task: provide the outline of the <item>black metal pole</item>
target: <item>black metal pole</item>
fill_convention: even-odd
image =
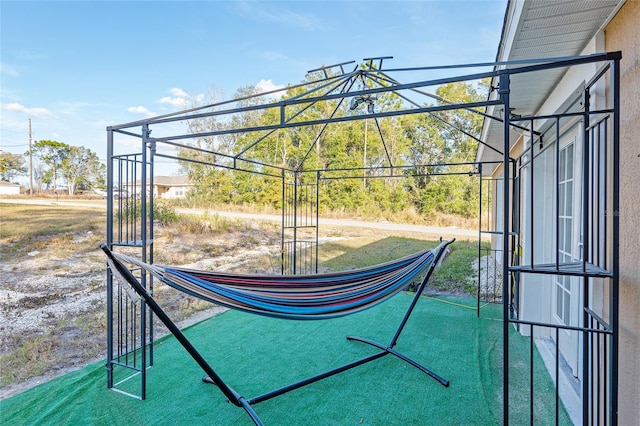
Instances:
[[[234,405],[244,408],[250,416],[256,425],[262,425],[262,422],[245,398],[240,395],[225,383],[189,341],[182,332],[155,301],[130,271],[118,260],[115,257],[111,251],[105,244],[101,244],[101,248],[106,254],[118,271],[144,300],[150,308],[203,370],[209,378]]]
[[[425,287],[432,273],[448,245],[454,242],[455,238],[451,240],[443,242],[436,248],[437,252],[433,261],[429,267],[428,271],[425,276],[416,292],[414,297],[391,341],[388,346],[390,348],[394,347],[407,322]]]
[[[456,240],[455,239],[441,243],[435,257],[430,266],[428,271],[404,316],[390,344],[385,346],[367,339],[351,336],[347,336],[347,339],[362,342],[377,347],[381,351],[374,354],[349,363],[322,373],[263,394],[247,400],[248,404],[256,404],[326,378],[353,368],[390,354],[394,355],[424,372],[439,382],[446,387],[449,386],[449,382],[430,370],[409,358],[392,349],[396,342],[403,328],[411,314],[435,266],[439,261],[447,246]]]
[[[318,274],[319,250],[319,202],[320,180],[321,172],[316,170],[316,182],[315,205],[315,265],[315,273]]]
[[[382,351],[336,368],[283,387],[246,400],[250,404],[256,404],[267,400],[299,388],[353,368],[366,363],[382,357],[389,353]]]
[[[110,249],[113,243],[113,149],[113,131],[109,127],[107,130],[107,211],[106,236],[106,243]],[[107,389],[113,388],[113,294],[113,278],[110,271],[107,269],[107,317],[106,321],[107,343],[106,365],[107,373]]]
[[[590,240],[589,235],[589,212],[590,202],[593,196],[589,191],[594,189],[590,186],[589,177],[589,149],[590,145],[589,140],[590,134],[589,130],[590,114],[590,88],[586,87],[583,92],[584,115],[583,119],[582,146],[582,180],[581,184],[582,200],[582,210],[580,214],[582,218],[583,249],[581,257],[582,272],[586,272],[587,259],[589,255]],[[583,421],[589,420],[589,409],[593,402],[593,397],[589,392],[589,382],[594,379],[590,376],[589,361],[590,357],[589,342],[589,333],[585,331],[581,333],[582,341],[582,372],[583,376],[582,385],[582,411]],[[582,303],[582,326],[587,326],[589,315],[586,308],[589,308],[589,280],[587,276],[584,276],[581,283]],[[599,404],[599,400],[594,403]]]
[[[535,157],[534,152],[534,120],[530,119],[530,155],[531,157],[529,161],[530,172],[529,187],[529,212],[530,216],[529,223],[529,259],[531,271],[535,269],[534,248],[534,236],[535,232],[534,209],[534,161]]]
[[[613,228],[612,255],[611,304],[611,324],[612,332],[611,355],[611,381],[610,385],[611,403],[611,411],[610,416],[612,426],[616,426],[618,422],[618,378],[619,314],[619,233],[620,201],[619,191],[620,179],[619,173],[620,149],[620,58],[615,58],[613,62],[612,73],[612,92],[614,114],[612,126],[613,148],[612,158],[613,162],[612,172],[613,176],[612,213]]]
[[[299,180],[298,175],[298,171],[294,172],[293,195],[293,255],[293,267],[292,271],[295,276],[298,272],[297,263],[298,258],[297,254],[298,244],[297,238],[298,224],[298,184]]]
[[[443,378],[434,372],[418,363],[410,358],[402,354],[388,346],[385,346],[381,344],[371,340],[353,336],[347,336],[347,340],[357,341],[368,344],[372,346],[376,347],[381,350],[381,355],[391,354],[399,358],[415,367],[431,377],[437,381],[444,386],[448,387],[450,383],[448,380]]]
[[[478,230],[478,273],[477,296],[477,317],[480,317],[480,308],[481,286],[481,262],[480,260],[482,256],[482,191],[483,187],[482,182],[482,163],[478,163],[479,175],[479,207]],[[488,285],[488,275],[487,277],[487,287]]]
[[[555,179],[555,219],[556,223],[555,242],[555,267],[557,271],[559,268],[560,234],[559,236],[560,222],[560,199],[559,192],[560,179],[559,170],[560,166],[559,162],[560,140],[560,127],[559,118],[556,116],[555,125],[555,129],[556,139],[554,152],[555,160],[554,181]],[[562,214],[564,217],[565,213],[563,210]],[[564,242],[564,235],[563,240]]]
[[[503,207],[502,211],[503,219],[503,265],[502,263],[503,283],[503,425],[509,425],[509,323],[510,317],[509,302],[510,302],[508,281],[509,279],[509,263],[508,259],[509,247],[509,204],[510,200],[509,193],[509,174],[510,160],[509,156],[510,144],[509,145],[510,123],[509,115],[510,101],[509,97],[510,89],[510,76],[506,70],[500,73],[499,82],[499,94],[502,101],[504,110],[503,135]]]
[[[285,195],[286,187],[285,178],[286,178],[284,170],[281,171],[282,187],[282,213],[281,236],[281,274],[284,275],[285,273],[285,227],[286,223],[285,222],[287,210],[286,201],[286,193]]]
[[[151,142],[149,145],[149,205],[148,226],[149,230],[148,239],[148,256],[147,261],[150,265],[154,263],[154,208],[155,203],[154,190],[154,178],[156,146],[156,142]],[[149,365],[152,366],[154,361],[154,340],[153,317],[152,312],[149,312]],[[153,294],[154,288],[154,276],[149,274],[148,285],[150,293]]]
[[[149,212],[147,208],[147,190],[148,186],[147,165],[147,150],[148,146],[147,139],[151,131],[146,124],[142,126],[141,166],[140,170],[141,174],[140,198],[141,202],[140,229],[140,235],[141,257],[144,261],[148,261],[147,243],[149,235],[147,235],[148,225],[147,221]],[[146,380],[147,360],[149,355],[147,349],[147,307],[144,301],[140,303],[140,341],[141,363],[141,399],[146,399]],[[141,270],[141,283],[144,289],[148,292],[147,275],[147,271]],[[133,205],[134,212],[136,211],[135,188],[135,180],[136,174],[133,172],[133,190],[134,194]],[[135,318],[135,311],[132,316]],[[136,222],[134,217],[134,227]],[[150,341],[153,336],[149,336]],[[135,351],[135,340],[134,343],[133,341]]]

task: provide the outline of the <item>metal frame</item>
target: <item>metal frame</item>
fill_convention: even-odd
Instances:
[[[107,247],[119,246],[136,247],[145,262],[153,261],[153,190],[147,197],[146,190],[141,190],[139,226],[142,237],[135,241],[123,238],[114,227],[122,213],[114,204],[114,186],[127,183],[114,166],[122,157],[114,152],[114,135],[140,140],[141,188],[147,188],[152,179],[155,159],[162,158],[197,163],[220,168],[255,173],[284,180],[285,174],[316,173],[316,182],[322,179],[356,178],[342,170],[308,170],[305,161],[329,124],[373,118],[385,145],[378,119],[411,114],[430,114],[446,122],[438,113],[462,109],[483,115],[487,119],[502,123],[504,140],[500,150],[468,134],[488,149],[500,154],[504,174],[502,203],[503,229],[489,231],[502,233],[503,275],[502,296],[504,323],[504,423],[509,424],[509,334],[512,327],[550,327],[555,325],[527,323],[517,319],[518,285],[517,278],[523,274],[568,274],[582,277],[585,291],[599,279],[607,282],[611,297],[608,322],[590,313],[585,305],[584,326],[579,329],[584,333],[585,366],[590,352],[588,345],[590,337],[608,336],[606,363],[610,372],[604,403],[584,399],[584,418],[594,420],[588,415],[590,408],[606,406],[606,422],[617,425],[618,282],[619,200],[619,179],[617,167],[619,154],[619,52],[574,57],[539,59],[525,61],[412,68],[385,68],[383,63],[391,57],[366,58],[364,63],[346,62],[309,71],[309,80],[300,84],[254,96],[220,102],[166,115],[108,127],[108,214]],[[494,105],[510,112],[511,97],[510,77],[517,74],[534,73],[550,69],[600,63],[606,66],[585,86],[589,87],[606,75],[610,76],[611,107],[600,111],[591,111],[586,94],[584,111],[579,114],[585,122],[585,141],[589,140],[590,118],[610,115],[611,153],[607,160],[613,164],[610,170],[613,179],[588,185],[590,160],[585,158],[585,194],[596,190],[597,185],[605,185],[612,201],[605,209],[607,215],[602,235],[597,236],[610,249],[605,256],[608,260],[606,266],[585,258],[578,267],[556,264],[552,265],[520,264],[518,257],[520,232],[512,203],[515,182],[519,182],[518,160],[510,157],[509,133],[513,130],[529,132],[531,140],[542,137],[532,124],[536,120],[554,119],[554,116],[536,117],[491,116],[480,109]],[[279,130],[318,125],[320,129],[302,161],[291,167],[268,164],[251,156],[252,149]],[[273,123],[259,126],[219,129],[192,134],[175,131],[175,123],[201,118],[226,119],[243,112],[275,110],[278,119]],[[483,78],[498,80],[497,97],[480,102],[457,104],[443,100],[428,92],[427,88],[449,83],[474,81]],[[373,108],[364,113],[338,116],[338,108],[348,98],[363,103],[380,93],[398,97],[402,104],[397,110],[377,111]],[[390,75],[396,73],[456,69],[490,65],[495,67],[493,71],[403,83]],[[188,141],[237,134],[256,135],[252,143],[233,153],[203,148]],[[303,89],[303,93],[285,100],[235,107],[235,103],[277,94],[290,89]],[[306,121],[302,115],[308,108],[322,102],[335,102],[328,117]],[[385,177],[401,176],[402,165],[393,164],[387,150],[388,166],[349,170],[389,172]],[[591,222],[594,212],[589,213],[589,199],[584,198],[585,232],[600,232],[600,222]],[[114,316],[114,289],[112,276],[107,275],[109,320]],[[185,158],[171,153],[174,148],[188,149],[203,158]],[[117,364],[119,353],[114,357],[112,344],[108,343],[107,371]],[[153,280],[143,274],[140,279],[147,292],[152,292]],[[437,99],[441,105],[426,105],[415,97]],[[114,327],[108,323],[109,342],[113,339]],[[317,204],[313,223],[317,234]],[[140,312],[145,312],[145,301],[140,301]],[[472,163],[476,169],[482,171],[482,163]],[[586,325],[587,318],[601,325]],[[585,396],[593,392],[585,385]],[[355,90],[357,83],[362,83],[362,90]],[[479,237],[484,232],[480,221]],[[144,374],[141,394],[144,399]],[[147,354],[152,363],[152,349]],[[151,344],[145,335],[142,341]],[[597,247],[599,243],[584,246]],[[317,260],[317,236],[315,254]]]
[[[579,277],[582,281],[582,312],[581,325],[568,325],[522,320],[516,317],[510,302],[503,304],[504,326],[503,332],[504,346],[504,424],[509,424],[509,358],[509,339],[511,325],[529,330],[531,356],[530,365],[529,413],[533,422],[536,394],[533,365],[534,332],[538,329],[552,329],[556,340],[554,381],[558,384],[560,355],[558,351],[561,330],[575,331],[582,334],[582,424],[617,424],[618,326],[619,295],[618,291],[619,191],[618,159],[619,155],[619,72],[620,52],[599,55],[593,62],[605,64],[584,87],[581,112],[562,112],[545,116],[509,117],[504,123],[504,131],[508,134],[510,123],[529,123],[528,147],[516,166],[507,155],[508,139],[504,143],[505,154],[503,160],[504,176],[512,175],[512,179],[504,179],[503,186],[504,195],[503,218],[514,218],[509,195],[514,193],[511,184],[525,167],[529,169],[528,188],[529,219],[527,224],[529,253],[523,257],[519,254],[520,248],[507,238],[518,221],[505,220],[503,226],[503,253],[517,254],[522,263],[503,261],[503,276],[527,274],[537,274]],[[575,189],[581,192],[582,205],[580,216],[584,248],[581,261],[567,263],[559,261],[559,232],[558,167],[560,132],[559,121],[564,118],[578,118],[582,121],[583,131],[582,139],[575,142],[582,144],[582,168],[581,185]],[[547,145],[543,151],[554,145],[553,155],[556,166],[554,176],[556,197],[553,209],[555,220],[555,262],[542,264],[536,260],[533,249],[535,241],[533,198],[535,182],[534,173],[537,154],[533,148],[542,143],[542,136],[534,133],[535,123],[552,121],[552,145]],[[592,111],[590,104],[591,92],[596,83],[602,81],[609,73],[610,108]],[[540,71],[540,65],[514,70],[506,70],[500,74],[500,94],[506,112],[510,104],[510,74]],[[608,318],[602,318],[590,308],[590,294],[596,286],[604,288],[609,297]],[[512,301],[511,286],[504,285],[503,290],[503,301]],[[588,58],[576,58],[559,66],[581,65]],[[555,404],[557,425],[559,420],[559,396],[556,384]],[[612,123],[609,131],[607,122]]]
[[[318,269],[318,211],[319,189],[319,172],[315,173],[315,182],[311,183],[302,182],[300,172],[287,173],[283,170],[282,189],[282,221],[281,244],[281,274],[304,274],[317,273]],[[288,180],[287,175],[291,176]]]
[[[346,336],[347,340],[362,342],[378,349],[378,352],[324,372],[252,398],[247,399],[229,386],[216,372],[157,303],[144,287],[127,267],[114,257],[110,249],[104,243],[101,247],[110,261],[110,267],[116,269],[115,273],[124,278],[128,283],[176,338],[189,354],[198,364],[206,374],[202,381],[216,385],[231,403],[244,409],[256,425],[264,424],[253,408],[257,404],[294,390],[362,365],[388,355],[393,355],[428,375],[445,387],[449,387],[449,381],[412,359],[394,349],[397,342],[417,303],[432,273],[446,249],[454,240],[441,242],[439,246],[434,249],[435,255],[424,276],[421,283],[396,330],[389,344],[385,345],[368,339],[354,336]]]

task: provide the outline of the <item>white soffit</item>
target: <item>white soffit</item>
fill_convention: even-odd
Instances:
[[[589,42],[603,25],[621,2],[620,0],[554,0],[530,0],[524,2],[514,39],[505,59],[512,60],[553,57],[575,56],[581,54]],[[511,100],[516,114],[532,114],[538,109],[565,72],[565,69],[557,69],[540,73],[515,76],[512,79],[513,98]]]
[[[528,59],[574,56],[582,54],[586,46],[626,0],[513,0],[509,3],[511,22],[506,22],[503,31],[503,38],[508,38],[504,32],[511,28],[516,28],[513,37],[509,37],[509,43],[500,54],[499,61],[512,61]],[[523,115],[533,114],[537,111],[567,70],[563,69],[556,69],[531,74],[511,76],[511,84],[510,103],[514,114]],[[484,131],[487,143],[501,150],[503,145],[501,123],[488,120],[484,123],[490,127]],[[498,160],[499,156],[490,150],[480,148],[481,161]]]

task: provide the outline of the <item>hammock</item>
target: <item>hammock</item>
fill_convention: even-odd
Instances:
[[[156,316],[160,319],[207,375],[202,379],[206,382],[215,384],[231,403],[244,409],[256,425],[264,424],[253,408],[256,404],[353,368],[390,354],[410,364],[436,380],[445,387],[449,387],[449,381],[410,358],[398,352],[394,348],[435,267],[447,246],[456,240],[442,242],[436,249],[416,253],[393,261],[369,267],[334,273],[286,276],[219,273],[148,264],[126,255],[113,253],[105,244],[100,246],[106,254],[109,274],[122,284],[132,298],[142,298]],[[320,319],[337,317],[360,311],[380,303],[398,293],[423,273],[421,282],[390,343],[386,345],[359,337],[347,336],[348,340],[358,341],[378,348],[377,352],[344,365],[255,397],[247,399],[229,386],[215,371],[126,266],[123,262],[130,263],[147,271],[170,286],[197,297],[235,309],[271,317],[293,319]]]
[[[300,320],[333,318],[361,311],[381,303],[404,289],[421,275],[431,263],[436,255],[430,250],[420,252],[389,262],[369,267],[340,272],[310,275],[253,275],[200,271],[182,268],[148,264],[126,255],[114,253],[115,257],[125,262],[133,264],[146,270],[171,287],[199,298],[230,308],[271,317]]]

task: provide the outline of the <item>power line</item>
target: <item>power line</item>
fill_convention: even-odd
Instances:
[[[28,146],[28,144],[17,144],[15,145],[4,145],[0,146],[1,147],[15,147]]]

